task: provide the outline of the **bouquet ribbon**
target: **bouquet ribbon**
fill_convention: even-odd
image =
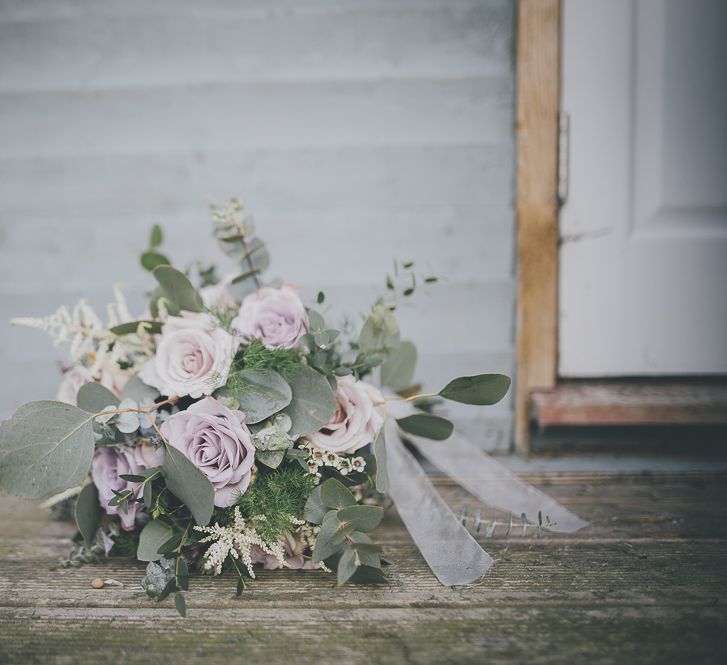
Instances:
[[[394,417],[386,419],[385,434],[390,495],[402,520],[432,571],[444,586],[469,584],[485,574],[494,563],[494,559],[485,551],[435,489],[418,460],[404,445],[395,419],[421,413],[408,402],[391,400],[388,404],[388,413]],[[536,488],[524,482],[506,467],[481,450],[455,430],[446,441],[436,441],[406,433],[406,438],[420,454],[479,500],[493,508],[525,518],[530,523],[540,523],[539,512],[542,517],[542,528],[555,532],[572,533],[588,525],[585,521]]]

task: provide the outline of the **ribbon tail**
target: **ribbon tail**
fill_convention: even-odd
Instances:
[[[433,486],[417,459],[406,449],[401,440],[396,422],[391,418],[387,418],[385,428],[388,473],[389,479],[389,492],[401,518],[430,568],[443,585],[449,586],[469,584],[485,574],[494,562],[457,518]]]
[[[412,442],[423,456],[474,496],[487,505],[505,512],[513,513],[519,517],[524,514],[527,520],[535,524],[539,523],[538,514],[542,515],[542,527],[555,532],[571,533],[585,527],[588,523],[546,494],[526,483],[506,467],[477,447],[465,437],[455,431],[446,441],[435,441],[406,433],[407,440]],[[420,412],[409,404],[391,401],[389,411],[396,419]]]

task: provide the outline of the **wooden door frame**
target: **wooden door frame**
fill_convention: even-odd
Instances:
[[[515,406],[514,438],[516,451],[521,454],[529,453],[530,396],[532,389],[553,388],[557,380],[558,318],[558,198],[557,194],[558,128],[560,97],[561,0],[519,0],[517,9],[516,58],[517,92],[516,115],[517,157],[516,192],[517,262],[518,283],[517,292]]]

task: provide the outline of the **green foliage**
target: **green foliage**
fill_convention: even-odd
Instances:
[[[363,325],[359,336],[357,345],[360,351],[366,354],[380,356],[384,359],[399,346],[400,336],[398,324],[391,310],[382,304],[377,304],[372,309]]]
[[[103,513],[99,502],[97,489],[94,484],[89,484],[82,489],[75,503],[74,512],[75,521],[87,547],[92,547]]]
[[[305,436],[319,429],[328,422],[335,413],[337,408],[337,403],[330,386],[325,377],[313,369],[305,365],[300,365],[293,373],[286,377],[292,390],[292,401],[284,411],[290,418],[293,424],[289,433],[293,437]]]
[[[0,491],[11,493],[22,498],[44,498],[81,484],[86,478],[94,452],[94,440],[92,418],[88,413],[74,406],[54,401],[38,401],[26,404],[17,409],[11,418],[0,422],[0,455],[2,459],[0,466]]]
[[[410,434],[436,440],[445,440],[452,434],[453,428],[453,424],[448,420],[442,417],[426,413],[419,413],[397,420],[399,427],[404,431]]]
[[[510,378],[502,374],[482,374],[480,375],[459,377],[449,382],[438,394],[442,397],[457,402],[474,405],[491,405],[496,403],[504,397],[510,386]]]
[[[339,586],[350,580],[363,583],[375,583],[385,581],[380,571],[381,562],[378,548],[365,533],[375,528],[381,521],[384,512],[381,507],[368,505],[357,505],[354,496],[341,482],[330,478],[315,489],[307,501],[305,508],[305,516],[307,520],[321,525],[313,552],[313,560],[325,562],[336,569]]]
[[[140,537],[140,533],[138,530],[130,531],[124,531],[122,530],[112,536],[114,543],[112,554],[124,557],[136,557],[138,549]]]
[[[356,501],[352,492],[336,479],[330,479],[321,484],[321,499],[328,508],[337,510],[355,505]]]
[[[162,323],[158,321],[148,320],[137,320],[120,324],[111,328],[110,332],[117,336],[122,336],[136,333],[140,324],[143,324],[144,328],[148,333],[155,334],[161,333]]]
[[[245,348],[242,355],[242,368],[254,370],[272,370],[286,377],[297,369],[301,362],[301,353],[296,349],[286,349],[282,348],[274,349],[267,349],[260,340],[255,338],[251,340]],[[228,387],[232,387],[229,382],[228,380]]]
[[[172,526],[160,519],[153,519],[145,525],[140,535],[136,558],[141,561],[155,561],[161,558],[159,551],[162,546],[173,536]]]
[[[232,284],[243,289],[260,288],[259,275],[269,267],[270,259],[268,251],[264,242],[254,235],[255,231],[253,218],[245,213],[243,204],[234,196],[225,206],[212,206],[212,218],[214,226],[214,234],[224,252],[239,264],[242,272],[234,278]]]
[[[90,414],[96,414],[101,412],[108,406],[118,406],[119,400],[109,389],[98,383],[90,382],[82,385],[78,392],[77,399],[77,403],[78,407]]]
[[[149,246],[147,250],[141,254],[140,260],[142,267],[151,272],[157,267],[161,265],[170,265],[170,260],[163,254],[157,251],[163,240],[163,231],[159,225],[154,225],[150,233]]]
[[[396,391],[401,391],[411,386],[415,370],[417,358],[417,351],[415,345],[409,341],[402,341],[381,366],[381,385],[391,388]]]
[[[236,402],[239,409],[246,413],[248,424],[254,424],[260,422],[280,411],[291,403],[292,393],[290,387],[279,373],[269,368],[247,368],[233,374],[228,380],[227,385],[217,392],[217,396]]]
[[[246,492],[238,497],[237,503],[244,518],[266,518],[256,522],[256,529],[266,541],[273,542],[280,540],[285,532],[291,529],[290,516],[302,518],[306,502],[315,486],[315,478],[297,465],[292,465],[262,473],[261,472]]]
[[[210,521],[214,507],[214,489],[208,479],[178,450],[172,446],[167,446],[165,460],[163,466],[163,471],[169,491],[177,497],[190,510],[198,526],[206,526]]]
[[[177,314],[181,311],[200,312],[204,309],[201,297],[184,273],[168,265],[160,265],[154,269],[153,273],[159,284],[160,295],[165,299],[169,314]]]
[[[373,447],[376,462],[375,483],[376,490],[385,494],[388,490],[388,471],[384,427],[382,426],[375,440]]]

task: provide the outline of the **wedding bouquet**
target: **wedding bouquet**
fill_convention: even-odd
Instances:
[[[404,476],[414,469],[416,483],[427,483],[414,457],[398,442],[401,435],[418,442],[451,438],[453,423],[428,411],[439,398],[474,405],[493,405],[509,389],[510,378],[497,373],[456,378],[435,394],[421,395],[412,387],[416,358],[415,345],[401,339],[395,316],[396,304],[436,278],[417,275],[412,263],[404,263],[385,281],[385,293],[362,319],[361,329],[333,329],[322,315],[323,292],[307,307],[294,285],[262,282],[270,257],[238,200],[212,212],[214,233],[223,251],[237,263],[237,272],[221,280],[212,266],[181,272],[161,253],[162,231],[156,226],[140,262],[156,279],[145,315],[133,318],[118,287],[105,324],[86,302],[43,319],[16,319],[14,323],[44,329],[59,344],[68,344],[73,364],[65,369],[57,400],[26,403],[0,425],[0,490],[28,498],[49,498],[48,505],[72,501],[78,532],[71,561],[81,563],[120,553],[148,563],[142,586],[150,597],[161,600],[174,593],[177,610],[185,616],[190,573],[234,573],[240,595],[257,567],[334,570],[339,584],[384,582],[379,549],[368,536],[382,520],[382,496],[388,489],[387,454],[396,453],[396,474]],[[401,513],[418,543],[423,539],[406,509],[407,493],[400,488]]]

